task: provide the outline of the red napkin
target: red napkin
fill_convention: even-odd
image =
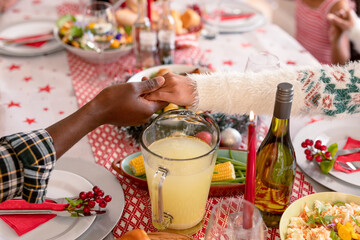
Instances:
[[[37,42],[29,43],[24,44],[24,45],[32,47],[40,47],[46,43],[48,41],[41,41]]]
[[[10,227],[14,229],[19,236],[20,236],[34,229],[44,223],[48,221],[56,216],[55,214],[33,214],[29,215],[12,215],[0,216],[1,219],[7,223]],[[45,202],[41,204],[29,203],[24,200],[17,199],[15,200],[8,200],[0,204],[0,210],[24,209],[49,209],[58,211],[64,209],[67,204],[58,204],[51,201],[46,200]]]
[[[346,155],[338,156],[336,160],[334,165],[334,169],[344,172],[349,173],[360,171],[360,169],[356,170],[349,170],[344,168],[340,166],[337,162],[345,162],[343,163],[355,161],[360,161],[360,152],[355,153]],[[347,149],[358,148],[360,147],[360,141],[358,140],[356,140],[350,137],[348,137],[347,141],[343,149]]]

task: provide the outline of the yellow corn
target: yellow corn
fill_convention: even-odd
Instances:
[[[164,108],[164,112],[171,111],[169,110],[179,109],[179,106],[175,104],[171,103],[170,103]]]
[[[145,174],[145,170],[144,163],[142,155],[138,155],[140,156],[134,158],[129,162],[129,166],[131,170],[135,176],[140,176]]]
[[[226,162],[224,163],[216,164],[214,170],[213,177],[212,175],[212,180],[213,182],[222,181],[232,180],[236,178],[235,174],[235,170],[234,167],[231,162]]]

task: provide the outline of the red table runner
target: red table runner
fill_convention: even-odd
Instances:
[[[126,201],[123,215],[113,231],[114,237],[118,237],[126,232],[136,228],[143,229],[149,233],[157,230],[152,226],[150,200],[147,191],[138,188],[128,179],[120,175],[111,168],[111,164],[114,159],[123,158],[134,152],[139,151],[139,147],[134,140],[126,138],[125,132],[120,132],[117,127],[110,125],[103,125],[88,134],[89,142],[91,146],[96,162],[112,172],[118,179],[124,191]],[[86,62],[75,55],[68,53],[68,62],[71,76],[76,96],[80,108],[82,106],[95,96],[102,89],[97,86],[91,85],[88,81],[94,71],[95,65]],[[107,69],[108,73],[115,75],[120,81],[125,82],[130,75],[134,73],[135,59],[132,52],[113,63],[107,65]],[[194,64],[207,62],[205,53],[199,48],[195,47],[176,51],[175,62]],[[297,169],[291,201],[315,192],[312,187],[305,179],[304,175]],[[206,207],[205,220],[203,228],[193,236],[196,239],[203,239],[205,235],[206,226],[210,216],[212,207],[223,199],[221,196],[214,198],[209,198]],[[59,15],[67,13],[76,13],[78,9],[75,4],[65,3],[57,7]],[[267,240],[280,239],[278,229],[269,228],[266,236]],[[240,198],[243,196],[236,196]]]

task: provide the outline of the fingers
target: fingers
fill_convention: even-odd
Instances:
[[[148,93],[154,91],[158,89],[165,83],[165,79],[162,77],[158,77],[151,79],[142,81],[140,84],[140,90],[142,94]]]
[[[145,81],[149,79],[149,78],[145,76],[143,77],[142,77],[141,81]]]
[[[170,102],[172,101],[171,96],[172,98],[172,94],[168,92],[160,91],[156,91],[151,93],[150,93],[145,96],[145,99],[152,101],[163,101]]]
[[[347,20],[344,20],[344,19],[337,16],[334,14],[330,13],[327,16],[327,20],[328,18],[329,22],[343,29],[345,28],[347,24]]]

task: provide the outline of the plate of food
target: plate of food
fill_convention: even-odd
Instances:
[[[302,148],[301,143],[308,139],[317,140],[321,140],[322,144],[328,146],[334,143],[337,143],[338,149],[342,149],[349,137],[360,140],[360,123],[358,119],[349,119],[344,119],[324,120],[307,125],[299,131],[293,140],[293,144],[296,153],[298,166],[310,177],[321,184],[330,189],[336,191],[355,194],[360,194],[360,172],[348,173],[341,172],[334,169],[330,170],[328,174],[324,174],[320,170],[319,164],[315,161],[310,161],[306,159],[306,155],[304,153],[304,148]]]
[[[100,60],[99,54],[94,48],[91,44],[87,43],[85,39],[83,34],[82,23],[82,16],[77,16],[68,14],[62,16],[56,21],[56,25],[53,29],[53,33],[56,41],[69,51],[80,57],[86,61],[93,63],[98,63]],[[111,41],[110,46],[102,52],[101,61],[108,63],[114,62],[131,51],[132,47],[131,27],[127,26],[118,26],[116,35]]]
[[[336,192],[322,192],[303,197],[297,200],[290,205],[283,214],[281,218],[279,227],[281,240],[292,239],[354,239],[351,234],[353,234],[360,238],[360,228],[357,226],[360,221],[360,197],[355,195]]]
[[[220,196],[230,196],[240,194],[244,192],[247,153],[246,151],[225,149],[219,149],[217,154],[217,160],[213,176],[213,180],[210,189],[209,196],[213,197]],[[147,184],[143,160],[141,152],[135,152],[122,160],[120,159],[116,160],[112,163],[112,167],[115,171],[128,178],[136,185],[141,188],[147,189]],[[226,175],[226,170],[230,170]]]

